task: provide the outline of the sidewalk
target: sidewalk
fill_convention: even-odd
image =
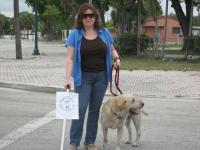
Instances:
[[[22,40],[22,44],[23,60],[15,60],[15,41],[6,39],[0,39],[0,87],[6,87],[23,88],[27,89],[36,90],[50,91],[52,92],[61,89],[63,89],[65,73],[65,63],[66,49],[63,44],[59,44],[45,43],[39,42],[39,50],[41,55],[37,56],[33,56],[32,54],[34,47],[34,42]],[[138,70],[134,71],[120,70],[120,87],[123,92],[130,91],[134,91],[145,97],[164,97],[168,98],[181,97],[200,98],[200,72],[192,72],[170,71],[150,71]],[[110,93],[108,89],[107,91],[108,95]]]

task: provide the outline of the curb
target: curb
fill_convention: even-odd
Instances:
[[[25,90],[32,91],[41,92],[52,93],[56,93],[56,91],[64,91],[65,89],[63,87],[55,86],[42,85],[38,84],[30,84],[15,82],[8,82],[0,81],[0,87],[9,88],[16,89]]]
[[[51,86],[40,84],[32,84],[31,82],[31,84],[15,82],[7,81],[6,82],[1,80],[0,81],[0,87],[7,88],[17,89],[22,90],[32,91],[39,92],[52,93],[56,93],[58,91],[65,91],[65,88],[60,86]],[[200,100],[200,97],[190,97],[184,96],[186,97],[168,97],[164,96],[148,95],[143,95],[142,97],[144,98],[157,99],[157,98],[165,100],[163,99],[173,100],[171,99],[182,100],[186,99],[195,100]],[[107,93],[106,91],[105,96],[110,97],[112,96],[112,94],[108,92]],[[69,90],[73,92],[75,90],[73,89]]]
[[[4,82],[5,81],[0,81],[0,87],[7,88],[17,89],[22,90],[32,91],[39,92],[54,93],[56,93],[58,91],[65,91],[65,88],[60,86],[51,86],[39,84],[29,84],[25,83],[13,82],[8,81]],[[109,93],[105,93],[105,96],[111,96],[113,95]],[[74,89],[69,90],[72,91],[74,91]]]

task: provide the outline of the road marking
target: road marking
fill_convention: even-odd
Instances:
[[[32,132],[38,128],[42,127],[44,125],[49,123],[55,119],[55,110],[54,110],[50,112],[44,116],[33,120],[21,127],[15,130],[9,134],[5,136],[1,139],[0,140],[0,149],[2,149],[13,143],[18,139]]]

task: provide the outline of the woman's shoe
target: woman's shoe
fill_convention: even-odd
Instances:
[[[77,150],[77,146],[72,144],[70,144],[68,150]]]
[[[94,144],[87,144],[89,145],[85,145],[85,150],[97,150],[97,146]]]

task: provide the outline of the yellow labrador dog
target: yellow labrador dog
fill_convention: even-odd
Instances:
[[[133,146],[137,146],[135,147],[139,146],[139,142],[141,134],[141,128],[140,130],[141,122],[141,118],[142,112],[144,115],[148,115],[143,109],[139,108],[140,109],[136,108],[131,108],[130,111],[130,113],[126,119],[125,124],[128,131],[128,136],[129,140],[125,143],[127,144],[131,144]],[[130,124],[132,119],[133,122],[136,130],[136,137],[135,144],[132,139],[132,133],[131,124]],[[140,96],[136,94],[133,95],[133,96],[135,100],[135,101],[140,102],[142,101]]]
[[[126,118],[131,114],[137,113],[137,110],[142,108],[144,105],[145,104],[141,101],[135,99],[134,95],[119,95],[121,96],[116,96],[111,98],[103,104],[103,106],[101,112],[100,121],[102,126],[103,136],[103,142],[104,150],[108,150],[108,141],[107,136],[108,132],[108,128],[117,129],[117,142],[115,150],[120,150],[120,146],[122,137],[124,123]]]

